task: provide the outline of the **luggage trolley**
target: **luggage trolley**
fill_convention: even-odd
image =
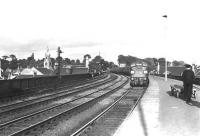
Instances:
[[[184,89],[183,85],[179,85],[175,84],[174,85],[170,85],[171,89],[171,95],[176,97],[179,98],[180,98],[180,94],[183,94]],[[192,98],[196,98],[196,93],[197,87],[194,86],[192,92]]]

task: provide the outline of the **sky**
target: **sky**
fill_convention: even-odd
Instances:
[[[16,0],[0,0],[0,57],[4,55],[15,54],[19,58],[28,58],[33,52],[36,59],[43,58],[47,47],[49,48],[52,57],[56,57],[56,50],[59,45],[63,52],[61,56],[64,58],[68,57],[69,58],[82,60],[85,54],[89,54],[93,57],[99,54],[106,60],[117,63],[117,59],[118,55],[129,55],[141,58],[154,57],[156,58],[165,57],[169,60],[182,60],[189,64],[194,63],[200,65],[199,49],[200,41],[200,10],[198,0]],[[168,17],[167,19],[162,17],[165,13]]]

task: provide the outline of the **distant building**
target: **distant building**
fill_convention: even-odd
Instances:
[[[74,65],[71,67],[72,71],[71,73],[74,74],[84,74],[89,72],[89,68],[84,66],[85,65]]]
[[[53,70],[45,68],[37,68],[33,67],[31,68],[25,68],[21,70],[20,71],[20,72],[17,76],[16,78],[25,78],[38,77],[45,76],[49,76],[53,75]]]
[[[69,67],[65,68],[60,68],[60,74],[61,76],[65,75],[69,75],[72,74],[72,69]],[[55,69],[53,73],[53,75],[58,75],[58,69]]]
[[[119,62],[118,60],[119,67],[126,67],[127,66],[126,62],[122,61]]]
[[[85,67],[85,65],[84,64],[81,64],[77,65],[65,65],[64,67],[60,68],[60,75],[64,75],[77,74],[81,74],[88,73],[89,72],[89,68]],[[54,71],[54,75],[57,75],[58,73],[58,69],[55,69]]]
[[[119,63],[119,67],[126,67],[126,63]]]
[[[53,69],[50,55],[48,46],[47,49],[47,50],[45,54],[44,64],[44,68],[51,69]]]

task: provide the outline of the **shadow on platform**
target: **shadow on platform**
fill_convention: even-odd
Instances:
[[[200,108],[200,102],[192,100],[191,102],[191,106],[195,106],[199,108]]]
[[[195,100],[191,100],[191,103],[187,105],[193,106],[197,106],[195,107],[200,108],[200,102],[199,102]],[[181,94],[179,98],[176,99],[180,99],[184,101],[185,101],[184,97],[183,97]],[[167,91],[167,93],[168,95],[174,97],[174,96],[172,96],[171,91]],[[175,98],[176,98],[177,97],[175,97]]]
[[[166,93],[170,96],[172,96],[171,91],[167,91]]]
[[[148,136],[147,127],[145,118],[142,106],[140,102],[139,102],[138,106],[140,115],[140,118],[142,125],[144,133],[144,136]]]

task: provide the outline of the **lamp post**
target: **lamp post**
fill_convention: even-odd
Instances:
[[[167,15],[163,15],[162,17],[164,18],[164,36],[165,42],[164,40],[165,43],[165,47],[166,45],[166,33],[167,27],[166,23],[167,19]],[[165,57],[165,81],[167,81],[167,57]]]

